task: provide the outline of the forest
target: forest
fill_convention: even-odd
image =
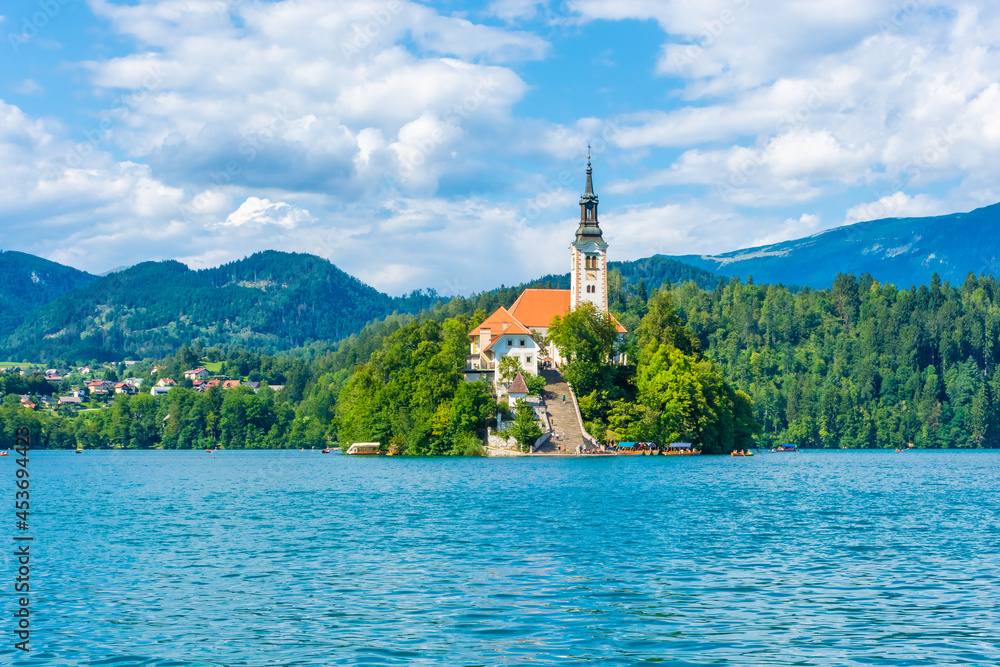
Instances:
[[[708,290],[691,281],[647,289],[644,279],[632,284],[614,271],[609,277],[612,313],[630,330],[623,350],[631,363],[616,369],[591,363],[613,349],[580,334],[600,327],[569,316],[551,333],[564,336],[580,364],[566,368],[592,433],[598,436],[655,439],[698,437],[716,452],[751,438],[762,446],[792,441],[802,447],[1000,447],[1000,421],[995,398],[1000,389],[1000,286],[992,277],[970,275],[960,287],[932,279],[930,285],[900,289],[864,276],[841,275],[827,290],[798,289],[730,279]],[[278,390],[246,388],[200,392],[182,386],[157,399],[147,394],[114,397],[106,409],[81,411],[60,407],[53,413],[21,407],[17,393],[38,391],[38,381],[0,377],[4,394],[0,415],[0,435],[9,442],[17,425],[33,425],[43,447],[317,447],[338,439],[390,441],[413,454],[475,454],[477,436],[498,408],[491,396],[457,376],[468,347],[463,334],[495,307],[512,303],[522,288],[505,288],[490,293],[444,301],[415,315],[391,315],[338,342],[317,342],[273,355],[248,351],[237,346],[182,345],[176,353],[151,357],[119,374],[171,378],[200,360],[220,363],[219,374],[279,386]],[[154,365],[165,368],[150,376]]]

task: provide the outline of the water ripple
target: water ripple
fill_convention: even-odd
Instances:
[[[0,646],[0,661],[18,665],[197,665],[485,665],[667,662],[673,665],[962,665],[999,663],[997,602],[1000,597],[1000,452],[810,452],[787,456],[549,460],[362,459],[292,452],[224,452],[211,459],[194,452],[38,452],[32,459],[34,530],[32,655],[16,655],[11,645]]]

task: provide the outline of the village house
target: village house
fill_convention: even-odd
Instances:
[[[153,396],[159,396],[166,395],[170,390],[173,386],[164,386],[158,384],[150,388],[150,394]]]
[[[203,368],[198,368],[190,370],[184,371],[183,375],[187,379],[193,380],[204,379],[210,377],[211,373],[207,370]]]
[[[58,405],[82,405],[82,398],[75,396],[63,396],[58,399]]]
[[[37,405],[32,401],[30,396],[26,395],[22,395],[20,398],[20,403],[23,407],[27,409],[32,410],[36,409]]]
[[[110,393],[114,388],[113,384],[103,380],[94,380],[85,382],[85,385],[91,395],[105,395]]]
[[[156,384],[157,387],[171,387],[176,385],[175,381],[170,378],[160,378]]]
[[[136,388],[132,385],[125,382],[119,382],[114,385],[115,394],[133,395],[137,392]]]

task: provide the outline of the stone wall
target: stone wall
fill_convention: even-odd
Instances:
[[[487,439],[486,448],[486,456],[527,456],[528,454],[518,450],[516,443],[513,438],[507,440],[495,434],[490,434]]]

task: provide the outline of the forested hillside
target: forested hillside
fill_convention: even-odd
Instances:
[[[658,255],[633,261],[614,261],[608,263],[609,273],[609,292],[634,287],[642,294],[654,287],[658,287],[666,281],[677,283],[692,281],[704,289],[712,289],[720,279],[719,275],[677,260]],[[561,274],[549,274],[527,284],[526,287],[540,287],[562,289],[570,289],[570,273]]]
[[[709,358],[721,364],[726,378],[751,396],[764,442],[789,441],[808,447],[905,447],[909,442],[921,447],[1000,447],[1000,368],[996,365],[1000,354],[1000,285],[993,278],[970,276],[959,288],[944,284],[935,276],[930,285],[901,290],[864,276],[839,275],[830,290],[804,290],[794,294],[782,287],[745,284],[735,280],[709,293],[689,284],[672,288],[675,306]]]
[[[397,299],[375,290],[336,268],[327,260],[309,255],[268,251],[212,269],[194,271],[179,262],[146,262],[102,278],[53,301],[35,311],[4,343],[0,354],[16,359],[81,361],[164,356],[197,339],[207,346],[239,347],[264,351],[288,350],[314,340],[339,340],[359,330],[367,323],[396,311],[415,312],[438,301],[436,295],[416,293]]]
[[[97,276],[35,256],[15,251],[0,252],[0,339],[14,331],[33,310],[72,290],[97,280]]]

